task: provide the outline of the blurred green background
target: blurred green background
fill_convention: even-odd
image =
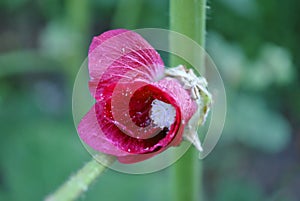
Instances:
[[[48,194],[56,189],[67,178],[91,158],[79,140],[72,120],[71,105],[72,88],[76,73],[87,54],[87,49],[92,37],[112,28],[144,28],[148,27],[168,28],[168,10],[169,2],[165,0],[0,0],[0,130],[1,134],[0,149],[0,200],[41,200]],[[207,37],[207,49],[219,68],[225,83],[228,101],[228,110],[225,128],[222,136],[214,151],[203,161],[204,171],[204,192],[207,201],[295,201],[300,199],[300,91],[299,87],[300,59],[300,0],[277,1],[273,0],[210,0],[208,4]],[[129,175],[107,170],[80,200],[129,200],[134,201],[171,200],[171,188],[170,167],[160,172],[146,175]]]

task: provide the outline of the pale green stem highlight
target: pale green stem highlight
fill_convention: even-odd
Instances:
[[[198,151],[192,146],[183,157],[174,164],[172,168],[173,184],[173,196],[172,200],[177,201],[181,201],[185,200],[192,201],[199,201],[203,200],[202,185],[202,166],[201,162],[198,157]],[[170,0],[170,29],[177,32],[181,33],[189,37],[195,41],[204,48],[205,44],[205,28],[206,6],[206,0]],[[170,66],[177,66],[180,64],[185,64],[188,68],[192,66],[190,66],[180,58],[171,55],[170,60]],[[176,41],[170,39],[170,43],[171,49],[176,46]],[[200,71],[204,73],[204,65]]]

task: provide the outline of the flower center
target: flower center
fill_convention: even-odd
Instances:
[[[164,127],[170,128],[170,126],[174,123],[176,114],[176,112],[175,108],[171,105],[157,99],[156,99],[151,103],[152,107],[150,113],[150,117],[153,121],[155,125],[161,128],[166,128]]]

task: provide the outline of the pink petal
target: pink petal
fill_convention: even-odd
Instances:
[[[117,156],[121,156],[128,155],[128,152],[125,152],[119,149],[112,144],[106,136],[101,129],[97,120],[96,110],[94,105],[90,110],[83,118],[80,122],[77,129],[80,137],[85,143],[95,150],[97,150],[107,154],[109,154]]]
[[[125,32],[129,30],[123,29],[115,29],[117,30],[113,30],[107,31],[98,36],[93,38],[92,42],[89,48],[89,54],[96,48],[100,45],[105,41],[112,37]]]
[[[98,95],[102,93],[102,89],[117,82],[121,79],[127,78],[130,82],[133,79],[143,79],[149,81],[153,81],[161,79],[164,73],[164,67],[163,62],[158,54],[153,47],[138,34],[134,32],[120,29],[106,32],[97,37],[94,38],[90,47],[89,56],[89,72],[91,79],[89,84],[91,93],[96,99],[100,99]]]

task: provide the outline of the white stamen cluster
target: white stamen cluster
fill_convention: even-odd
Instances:
[[[177,78],[183,85],[184,88],[190,90],[191,92],[191,97],[195,100],[200,100],[201,98],[201,92],[203,93],[210,98],[211,98],[211,94],[208,92],[207,88],[208,84],[205,78],[200,76],[201,77],[197,77],[192,69],[188,69],[187,71],[183,65],[179,65],[179,66],[172,68],[166,69],[165,73],[167,77],[168,76]]]
[[[162,129],[166,127],[166,128],[170,128],[170,126],[174,123],[176,114],[176,112],[173,106],[162,101],[156,99],[151,103],[152,107],[150,113],[150,117],[155,125]]]

